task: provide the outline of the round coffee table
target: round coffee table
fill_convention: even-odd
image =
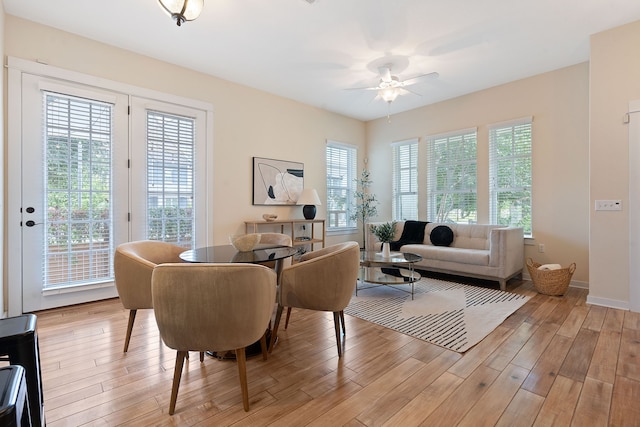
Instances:
[[[356,284],[356,297],[359,289],[361,290],[378,286],[411,285],[411,291],[407,291],[413,299],[414,295],[414,283],[422,278],[420,273],[414,270],[414,264],[422,260],[422,256],[413,253],[401,252],[391,252],[390,257],[385,257],[381,252],[371,251],[361,251],[360,256],[360,270],[359,281],[362,283],[366,282],[371,285],[359,288]]]

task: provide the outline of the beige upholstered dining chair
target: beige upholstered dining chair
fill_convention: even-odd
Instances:
[[[129,318],[123,352],[127,352],[136,315],[138,309],[153,309],[151,291],[151,279],[153,268],[157,265],[163,263],[171,263],[182,262],[178,255],[186,250],[184,248],[170,243],[159,241],[144,240],[125,243],[117,246],[114,257],[114,268],[116,288],[124,308],[129,310]]]
[[[333,312],[338,354],[341,358],[342,348],[340,336],[340,326],[342,326],[342,332],[346,334],[343,311],[347,306],[355,289],[358,274],[360,257],[358,242],[345,242],[307,253],[302,256],[300,262],[283,269],[279,282],[278,297],[278,305],[269,351],[273,350],[280,321],[284,307],[294,307],[306,309]]]
[[[285,234],[279,233],[261,233],[260,244],[268,244],[276,246],[283,246],[292,247],[292,240],[290,236]],[[291,265],[291,258],[285,258],[282,265],[284,267]],[[274,261],[269,261],[261,264],[266,265],[272,268],[276,265]]]
[[[152,278],[152,292],[155,317],[162,339],[167,346],[177,351],[170,404],[169,415],[174,413],[184,360],[190,351],[216,351],[235,350],[245,411],[249,411],[245,347],[260,340],[263,355],[266,359],[266,340],[265,333],[270,322],[276,293],[276,273],[267,267],[254,264],[165,264],[155,267]]]

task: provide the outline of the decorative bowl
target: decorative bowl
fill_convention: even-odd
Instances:
[[[252,234],[239,235],[235,235],[229,236],[229,240],[233,247],[237,250],[241,252],[247,252],[252,251],[259,242],[260,242],[261,234],[257,233],[250,233]]]
[[[272,214],[266,213],[268,214],[263,214],[262,217],[265,221],[269,222],[274,221],[277,219],[277,215],[276,214]]]

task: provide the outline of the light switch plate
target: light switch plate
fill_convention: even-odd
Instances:
[[[595,211],[622,211],[622,200],[595,200]]]

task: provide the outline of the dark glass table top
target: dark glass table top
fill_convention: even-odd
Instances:
[[[270,261],[275,261],[291,257],[297,253],[298,248],[283,246],[275,246],[268,244],[258,244],[252,251],[246,252],[239,252],[231,245],[210,246],[186,251],[180,254],[180,258],[184,261],[188,262],[207,263],[258,263]]]
[[[384,257],[380,251],[360,251],[360,263],[364,266],[368,265],[389,264],[412,264],[422,260],[422,256],[412,253],[392,251],[389,257]]]

